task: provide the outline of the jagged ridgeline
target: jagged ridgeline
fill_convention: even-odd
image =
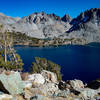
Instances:
[[[13,38],[11,34],[6,30],[5,30],[3,25],[0,25],[0,68],[4,68],[10,70],[14,69],[12,70],[16,69],[14,70],[20,70],[24,69],[22,68],[23,64],[21,58],[20,57],[16,52],[13,47]]]
[[[23,18],[16,18],[10,17],[0,13],[0,24],[3,24],[6,28],[7,29],[11,30],[9,31],[16,34],[16,36],[20,35],[21,36],[27,37],[26,42],[21,40],[20,38],[14,41],[18,44],[18,40],[20,45],[20,43],[22,44],[34,46],[49,45],[57,44],[55,45],[68,44],[70,43],[75,44],[87,44],[91,42],[100,42],[100,8],[93,8],[88,10],[87,10],[83,12],[78,16],[76,18],[72,18],[68,15],[67,14],[63,17],[60,17],[54,14],[47,14],[44,12],[30,14],[30,15],[22,17]],[[49,41],[49,38],[50,39],[54,40],[53,41]],[[57,38],[55,43],[54,37],[55,38]],[[59,41],[59,37],[60,39],[60,43],[58,43]],[[44,41],[44,40],[48,40],[48,41]],[[36,42],[33,42],[34,41]]]

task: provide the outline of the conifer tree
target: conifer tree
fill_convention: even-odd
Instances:
[[[53,62],[44,58],[36,57],[35,58],[35,62],[33,62],[31,67],[30,68],[30,72],[33,73],[41,73],[42,70],[45,70],[53,72],[57,75],[57,79],[60,81],[62,78],[61,71],[60,73],[61,67],[57,64],[56,64]]]
[[[14,49],[13,44],[13,38],[10,32],[4,29],[4,26],[1,25],[0,28],[0,67],[11,70],[13,69],[18,70],[22,70],[22,68],[23,64],[21,59],[19,55],[18,55]]]

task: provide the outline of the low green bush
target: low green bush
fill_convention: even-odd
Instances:
[[[36,57],[35,58],[35,62],[33,62],[31,67],[30,68],[30,72],[33,73],[39,73],[43,70],[45,70],[53,72],[57,75],[57,79],[60,81],[62,78],[61,71],[60,73],[61,67],[57,64],[56,64],[53,62],[44,58]]]

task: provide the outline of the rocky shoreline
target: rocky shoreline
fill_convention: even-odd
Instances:
[[[53,39],[55,40],[51,39],[53,40],[40,40],[36,43],[32,42],[33,41],[29,42],[22,42],[18,43],[20,42],[15,42],[14,45],[21,45],[35,47],[42,47],[55,46],[55,47],[58,46],[71,45],[69,44],[76,45],[84,45],[89,43],[85,40],[78,41],[80,40],[77,39],[70,40],[64,39],[55,39],[57,40]]]
[[[15,71],[4,71],[0,72],[0,100],[100,100],[100,81],[98,80],[92,82],[88,84],[84,84],[81,80],[74,79],[76,80],[67,80],[66,82],[62,81],[59,82],[57,79],[57,75],[52,72],[50,72],[48,71],[44,70],[40,73],[36,73],[32,74],[19,72]]]

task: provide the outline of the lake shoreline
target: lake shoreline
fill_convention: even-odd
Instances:
[[[23,61],[23,63],[25,63],[24,67],[25,71],[24,69],[25,72],[28,71],[29,68],[34,60],[35,57],[40,57],[45,58],[54,62],[57,64],[58,64],[62,67],[61,70],[61,71],[64,76],[63,75],[63,80],[76,79],[74,78],[79,79],[85,82],[95,80],[95,79],[100,77],[99,73],[99,69],[98,71],[100,64],[99,62],[100,56],[99,57],[100,53],[100,48],[97,46],[98,47],[90,46],[85,45],[87,46],[81,45],[83,46],[75,45],[68,45],[55,47],[51,46],[47,47],[38,47],[22,46],[17,46],[16,44],[15,49],[17,52],[21,57]]]
[[[81,44],[62,44],[62,45],[35,46],[33,45],[33,46],[32,45],[14,44],[15,48],[16,46],[23,46],[23,47],[39,47],[39,48],[50,47],[51,48],[51,47],[62,47],[62,46],[69,46],[69,45],[72,45],[72,46],[88,46],[88,47],[98,47],[99,48],[100,47],[100,42],[91,42],[92,43],[84,44],[84,45]],[[98,44],[99,44],[99,47]],[[97,44],[95,45],[95,44]],[[96,46],[97,45],[97,46]]]

